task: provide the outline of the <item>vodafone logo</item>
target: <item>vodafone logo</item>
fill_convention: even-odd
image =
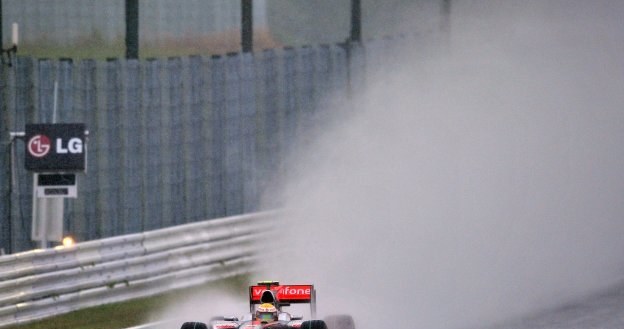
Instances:
[[[263,291],[267,289],[264,287],[252,287],[252,294],[254,298],[258,298],[259,299]]]
[[[311,297],[312,289],[313,289],[312,285],[282,285],[280,286],[271,286],[270,289],[275,293],[277,298],[283,300],[283,299],[292,300],[309,300]],[[264,286],[251,286],[251,299],[255,301],[259,301],[263,292],[267,288]]]
[[[28,142],[27,145],[27,149],[30,154],[35,157],[40,158],[48,154],[51,149],[51,142],[49,138],[44,135],[41,134],[33,136]]]

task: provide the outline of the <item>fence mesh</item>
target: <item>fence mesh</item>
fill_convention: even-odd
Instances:
[[[23,130],[24,123],[85,122],[88,128],[88,169],[86,175],[79,175],[79,199],[66,201],[65,230],[81,241],[137,232],[200,220],[257,210],[259,191],[279,158],[278,151],[292,140],[293,135],[279,135],[290,125],[297,126],[296,116],[281,122],[278,116],[298,112],[297,105],[311,102],[313,87],[292,82],[299,73],[294,69],[295,50],[288,50],[281,56],[269,51],[257,58],[251,54],[138,61],[134,60],[83,61],[19,59],[16,67],[3,69],[6,84],[2,84],[3,132]],[[2,155],[1,243],[6,252],[33,248],[30,238],[32,192],[32,175],[23,169],[24,143],[16,141]],[[16,189],[11,191],[10,159],[15,161]],[[285,95],[277,84],[280,61],[289,67],[281,73],[281,87],[287,87]],[[260,63],[267,63],[267,69],[260,69]],[[288,97],[288,104],[279,97]],[[265,77],[257,72],[269,72]]]
[[[30,240],[32,197],[32,174],[24,169],[24,142],[17,140],[9,142],[9,131],[23,131],[25,123],[51,123],[56,116],[57,123],[84,122],[88,130],[87,173],[78,175],[78,198],[66,200],[64,230],[80,242],[259,210],[261,196],[283,172],[283,161],[306,132],[318,127],[331,108],[331,99],[347,100],[354,88],[362,88],[366,80],[369,62],[376,63],[388,54],[369,50],[371,42],[355,48],[336,45],[266,50],[262,52],[209,57],[199,56],[138,60],[39,60],[20,56],[14,67],[1,67],[0,100],[2,118],[0,126],[3,149],[0,158],[0,246],[6,253],[27,250],[37,246]]]

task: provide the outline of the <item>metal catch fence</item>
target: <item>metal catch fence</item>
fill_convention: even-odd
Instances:
[[[10,138],[10,132],[23,131],[25,123],[51,123],[54,116],[59,123],[84,122],[89,131],[87,173],[78,175],[78,198],[65,202],[64,230],[78,241],[86,241],[162,228],[212,218],[216,218],[257,211],[262,193],[283,173],[283,161],[305,132],[315,129],[333,110],[331,99],[348,100],[350,94],[366,85],[367,75],[392,59],[390,46],[403,44],[405,39],[384,39],[351,46],[335,45],[267,50],[260,52],[207,57],[197,56],[142,60],[53,60],[18,57],[13,67],[0,67],[0,144],[4,150],[0,154],[0,248],[6,253],[28,250],[35,246],[31,239],[32,175],[24,169],[24,143]]]

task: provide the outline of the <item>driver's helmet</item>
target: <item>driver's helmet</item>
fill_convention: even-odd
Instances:
[[[258,307],[255,314],[255,319],[258,321],[265,322],[269,322],[276,321],[278,318],[278,311],[276,307],[272,304],[268,303],[264,303],[259,306]]]

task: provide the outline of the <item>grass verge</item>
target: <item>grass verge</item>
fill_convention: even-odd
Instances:
[[[224,55],[231,52],[241,52],[240,30],[229,30],[197,37],[161,39],[157,42],[141,43],[139,49],[139,59],[176,57],[194,55]],[[18,49],[18,56],[30,56],[36,58],[47,58],[51,59],[64,58],[70,58],[75,61],[86,59],[104,60],[108,58],[125,58],[125,42],[121,40],[108,42],[97,35],[86,39],[78,40],[70,45],[59,45],[46,40],[26,41],[21,43]],[[254,33],[254,50],[259,51],[266,49],[273,49],[282,47],[281,43],[274,38],[270,31],[263,29],[257,29]]]
[[[179,290],[170,293],[144,298],[136,299],[120,303],[110,304],[80,310],[34,322],[1,328],[5,329],[117,329],[128,328],[148,322],[150,315],[161,312],[174,301],[182,299],[191,294],[195,294],[200,290],[218,287],[224,291],[239,294],[250,285],[249,276],[244,275],[209,283],[203,286]]]

